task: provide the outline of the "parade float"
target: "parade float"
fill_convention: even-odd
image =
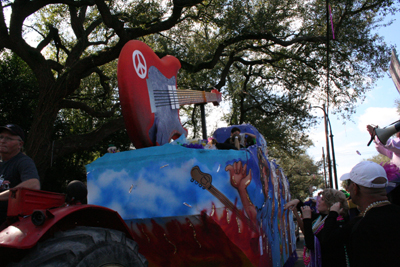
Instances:
[[[206,145],[210,140],[186,140],[186,131],[181,125],[179,117],[179,105],[212,102],[217,105],[222,99],[218,91],[206,92],[177,89],[176,76],[181,64],[175,57],[167,56],[161,59],[145,44],[139,41],[129,41],[121,52],[118,65],[118,76],[121,104],[128,134],[137,149],[118,153],[108,153],[87,166],[88,203],[110,208],[118,212],[130,228],[139,247],[139,252],[147,258],[150,266],[276,266],[291,265],[296,259],[296,242],[292,213],[283,209],[283,205],[290,199],[289,183],[282,170],[275,162],[268,159],[267,141],[252,125],[235,125],[244,133],[250,133],[256,136],[256,144],[237,150],[218,150]],[[221,144],[230,136],[232,127],[218,128],[212,137]]]

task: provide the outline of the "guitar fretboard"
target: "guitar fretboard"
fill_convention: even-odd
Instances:
[[[201,188],[206,189],[219,200],[220,200],[223,205],[233,212],[235,212],[241,221],[247,224],[254,232],[258,232],[256,225],[237,208],[228,198],[212,185],[212,176],[209,174],[202,172],[198,166],[194,166],[191,171],[192,182],[194,182],[200,186]]]
[[[219,200],[220,200],[222,204],[224,204],[227,208],[233,212],[235,212],[242,222],[246,222],[251,229],[255,232],[257,232],[257,229],[253,222],[247,217],[243,215],[243,214],[230,200],[217,189],[213,186],[211,184],[211,187],[207,189],[207,190]]]
[[[153,90],[153,95],[156,107],[167,106],[171,106],[172,109],[179,109],[180,106],[185,105],[194,104],[198,104],[212,102],[217,106],[221,100],[221,94],[216,90],[212,90],[215,92],[210,92],[191,90],[185,90],[177,89],[173,86],[169,85],[168,88],[168,93],[164,90]]]

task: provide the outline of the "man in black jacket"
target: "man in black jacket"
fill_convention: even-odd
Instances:
[[[398,254],[400,250],[400,207],[396,205],[391,204],[386,196],[387,176],[384,168],[375,162],[367,161],[363,161],[353,167],[350,173],[343,175],[340,180],[346,180],[348,184],[347,188],[354,203],[357,204],[360,210],[360,217],[355,219],[351,224],[351,230],[349,231],[348,250],[350,262],[350,266],[400,266]]]

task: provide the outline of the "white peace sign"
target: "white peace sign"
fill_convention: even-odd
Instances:
[[[134,68],[138,76],[142,79],[143,79],[146,77],[147,73],[147,66],[146,61],[143,55],[139,50],[135,50],[132,55],[133,63]]]

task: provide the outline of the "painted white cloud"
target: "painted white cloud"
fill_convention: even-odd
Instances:
[[[129,209],[134,209],[138,211],[142,210],[146,213],[150,213],[160,214],[159,210],[160,208],[158,204],[160,201],[163,203],[163,207],[171,207],[172,209],[178,205],[179,205],[178,196],[175,195],[175,192],[168,187],[163,183],[164,179],[160,179],[160,181],[156,183],[147,179],[143,177],[141,177],[137,180],[138,188],[132,191],[132,201],[128,205]],[[135,200],[146,200],[144,201],[137,201]],[[135,214],[135,216],[139,215],[140,214]]]
[[[125,180],[125,178],[129,177],[129,176],[126,170],[124,169],[118,172],[117,172],[113,170],[109,169],[100,175],[97,181],[98,182],[100,187],[107,187],[111,185],[117,184],[115,180]]]
[[[97,185],[96,181],[92,180],[88,180],[87,182],[88,192],[88,203],[95,203],[99,201],[101,194],[101,188]]]

